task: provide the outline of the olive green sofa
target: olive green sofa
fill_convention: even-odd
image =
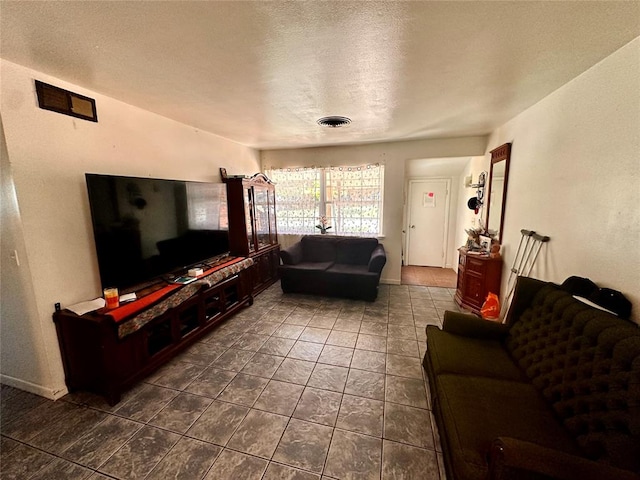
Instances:
[[[495,323],[457,312],[446,312],[443,327],[427,326],[427,349],[423,364],[427,373],[435,418],[438,425],[448,480],[513,479],[640,479],[640,328],[635,324],[583,303],[560,286],[520,276],[517,282],[514,298],[505,324]]]

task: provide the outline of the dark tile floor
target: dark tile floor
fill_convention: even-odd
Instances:
[[[444,309],[456,309],[450,289],[412,286],[381,286],[379,297],[375,303],[283,294],[277,284],[258,296],[253,306],[240,312],[191,348],[125,394],[121,403],[111,408],[99,397],[79,391],[55,402],[3,385],[1,393],[0,478],[13,479],[234,479],[444,479],[443,464],[421,361],[425,346],[425,325],[440,324]]]

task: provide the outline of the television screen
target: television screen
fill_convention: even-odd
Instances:
[[[226,186],[220,183],[207,183],[94,174],[85,174],[86,178],[102,287],[116,286],[122,290],[198,264],[206,265],[206,260],[229,250]]]

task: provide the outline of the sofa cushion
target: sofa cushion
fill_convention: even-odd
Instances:
[[[368,265],[356,265],[335,263],[329,268],[328,267],[327,273],[330,273],[342,275],[371,275],[375,277],[377,275],[373,272],[368,272]]]
[[[357,265],[368,265],[372,253],[378,244],[378,240],[374,238],[344,237],[338,240],[336,244],[336,263],[340,264]]]
[[[300,242],[296,242],[295,244],[286,249],[280,250],[280,256],[283,264],[288,265],[295,265],[303,261],[303,255],[302,246]]]
[[[369,272],[367,265],[356,265],[334,264],[323,275],[326,281],[328,291],[331,295],[349,298],[359,298],[372,301],[377,297],[378,274],[374,272]]]
[[[304,262],[334,262],[336,258],[336,246],[337,238],[333,236],[319,235],[311,235],[307,236],[303,236],[301,240]]]
[[[323,272],[330,268],[334,263],[330,261],[326,262],[312,262],[304,261],[294,265],[282,265],[278,268],[282,271],[291,269],[290,270],[302,272]]]
[[[480,339],[494,340],[503,341],[509,332],[509,327],[507,325],[493,321],[488,321],[474,315],[466,313],[445,310],[442,326],[442,330],[457,335]]]
[[[475,479],[485,479],[487,475],[487,454],[494,439],[498,437],[510,437],[527,441],[572,454],[580,454],[577,445],[557,421],[535,388],[527,383],[481,377],[445,374],[437,376],[438,405],[444,428],[440,432],[451,456],[452,464],[455,471],[454,478]]]
[[[548,285],[539,290],[532,302],[530,307],[524,311],[511,327],[505,344],[511,355],[520,367],[540,390],[550,399],[549,387],[563,381],[561,371],[565,366],[567,353],[578,332],[583,328],[582,322],[576,322],[576,316],[579,312],[591,308],[573,299],[568,293]]]
[[[427,327],[427,352],[435,375],[446,373],[491,377],[505,380],[520,381],[527,380],[521,371],[513,361],[499,341],[466,337],[443,331],[432,325]]]

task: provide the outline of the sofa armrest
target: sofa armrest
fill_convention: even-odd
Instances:
[[[378,244],[372,253],[368,265],[368,271],[378,273],[376,274],[381,274],[383,268],[386,263],[386,254],[384,248],[382,244]]]
[[[280,257],[284,265],[294,265],[298,264],[302,261],[303,257],[302,242],[297,242],[288,248],[280,250]]]
[[[607,479],[628,480],[639,480],[640,476],[631,471],[619,469],[608,465],[545,447],[526,441],[505,437],[501,437],[494,440],[489,453],[489,479],[495,480],[514,479],[596,480]]]
[[[533,300],[541,288],[542,288],[549,283],[529,277],[517,276],[513,298],[506,316],[504,323],[511,324],[517,322],[524,311],[531,306]]]
[[[469,337],[482,338],[500,340],[507,336],[509,328],[507,325],[482,319],[474,315],[450,311],[445,311],[443,325],[443,330],[447,332]]]

